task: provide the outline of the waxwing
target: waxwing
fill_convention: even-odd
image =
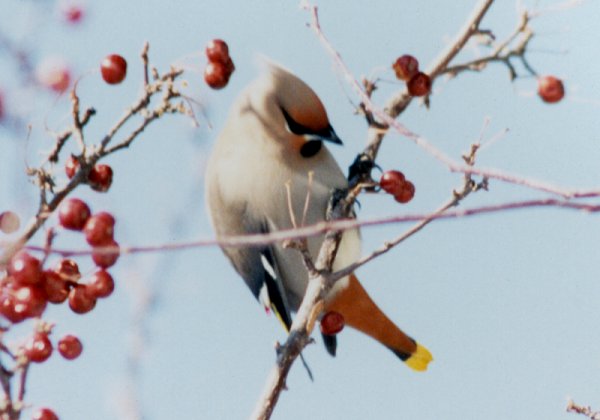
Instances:
[[[243,91],[233,105],[225,125],[217,140],[207,166],[205,191],[207,204],[217,237],[272,232],[293,227],[291,211],[296,221],[309,225],[324,221],[331,192],[347,186],[347,180],[324,143],[342,144],[331,125],[324,106],[313,90],[295,75],[270,61],[263,74]],[[307,287],[308,275],[299,251],[278,245],[222,249],[254,295],[266,309],[274,311],[288,332],[292,322],[291,313],[297,311]],[[429,351],[399,329],[375,304],[353,274],[337,282],[327,299],[324,312],[335,311],[343,315],[345,324],[357,329],[382,343],[415,370],[425,370],[432,357]],[[360,240],[358,229],[344,232],[332,270],[344,268],[359,258]],[[308,247],[313,258],[317,256],[323,236],[308,238]],[[324,336],[325,347],[334,356],[336,349],[336,336]],[[310,194],[308,211],[304,214],[306,195]]]

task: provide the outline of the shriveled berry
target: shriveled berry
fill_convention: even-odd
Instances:
[[[20,225],[20,220],[17,214],[11,211],[7,211],[0,213],[0,232],[7,234],[13,233],[19,229]]]
[[[70,155],[65,164],[65,172],[68,178],[71,179],[79,169],[80,168],[80,164],[76,157],[74,155]]]
[[[82,353],[83,347],[81,342],[77,336],[71,335],[67,335],[60,339],[57,346],[60,353],[64,358],[68,360],[72,360],[78,357]]]
[[[412,200],[415,194],[415,188],[413,183],[409,181],[405,181],[403,185],[401,190],[396,194],[394,194],[394,196],[395,200],[401,203],[407,203]]]
[[[86,223],[83,230],[86,240],[91,246],[99,246],[107,244],[111,242],[113,238],[115,221],[114,217],[110,213],[104,212],[100,212],[91,216]]]
[[[51,356],[53,349],[52,344],[48,337],[48,334],[44,332],[37,332],[31,337],[26,341],[24,348],[25,354],[30,361],[37,363],[41,363],[47,360]]]
[[[403,55],[394,62],[392,67],[395,72],[397,78],[401,80],[408,81],[415,75],[419,72],[419,65],[418,60],[414,57],[410,55]]]
[[[14,295],[14,309],[17,314],[21,314],[25,318],[32,318],[41,316],[47,305],[47,297],[44,290],[42,288],[34,286],[22,286],[17,288],[12,292]]]
[[[343,315],[339,313],[334,311],[330,311],[325,314],[321,319],[320,324],[320,330],[322,334],[327,335],[334,335],[340,332],[344,328],[345,322]]]
[[[127,70],[127,63],[125,59],[121,56],[116,54],[111,54],[104,58],[101,63],[101,71],[102,77],[106,83],[111,84],[116,84],[120,83],[125,79]]]
[[[210,61],[212,62],[207,63],[204,74],[205,81],[211,88],[216,89],[220,89],[226,86],[229,80],[230,74],[230,66],[226,64],[218,62],[214,62]]]
[[[54,411],[49,408],[44,407],[37,410],[34,414],[32,418],[32,420],[59,420],[59,418],[55,413]]]
[[[97,267],[107,268],[115,264],[118,258],[120,253],[119,249],[119,245],[116,241],[112,240],[106,243],[102,247],[94,248],[92,252],[92,258]]]
[[[427,74],[421,72],[417,72],[407,83],[407,88],[410,95],[419,97],[424,96],[430,93],[432,84],[431,79]]]
[[[110,187],[112,183],[113,177],[113,173],[112,169],[109,165],[103,164],[96,164],[90,171],[88,177],[88,182],[92,189],[99,192],[106,192]]]
[[[75,230],[81,230],[90,216],[90,210],[86,203],[79,199],[75,198],[71,198],[64,201],[60,206],[58,215],[60,224],[66,229]]]
[[[225,63],[230,59],[229,54],[229,50],[228,46],[226,42],[220,39],[213,39],[207,44],[205,52],[207,57],[209,61]]]
[[[68,297],[70,288],[68,282],[64,279],[57,273],[55,271],[47,270],[42,273],[42,285],[46,294],[47,299],[49,303],[59,304],[64,302]]]
[[[55,267],[54,271],[63,279],[68,281],[77,282],[81,277],[78,265],[74,260],[65,258],[59,261]]]
[[[565,92],[563,82],[559,79],[553,76],[548,75],[538,78],[538,94],[544,102],[549,103],[556,103],[560,101],[564,96]]]
[[[41,264],[40,260],[32,256],[27,252],[23,250],[20,250],[11,258],[8,267],[8,274],[13,277],[15,282],[22,285],[38,285],[41,279]]]
[[[102,269],[95,272],[92,276],[87,286],[88,288],[88,292],[93,296],[97,298],[103,298],[107,297],[113,293],[115,285],[114,286],[114,281],[111,275],[106,271],[106,270]]]
[[[402,186],[405,181],[405,177],[403,173],[399,171],[395,170],[388,170],[383,173],[380,179],[380,187],[389,194],[394,195]]]
[[[72,288],[69,294],[68,302],[70,307],[72,311],[78,314],[82,314],[86,313],[90,311],[95,307],[96,303],[96,299],[89,291],[86,285],[81,284]]]

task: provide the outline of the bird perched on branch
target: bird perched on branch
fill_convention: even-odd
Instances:
[[[324,143],[342,144],[330,123],[325,108],[313,90],[295,75],[274,63],[267,63],[265,73],[245,89],[234,103],[227,121],[215,144],[206,172],[206,198],[213,225],[218,237],[272,232],[293,227],[293,218],[309,225],[324,221],[332,191],[347,188],[347,180]],[[280,243],[258,247],[223,247],[223,251],[259,301],[276,314],[288,332],[292,322],[291,313],[298,309],[307,287],[308,275],[299,250],[284,248]],[[332,311],[340,313],[346,324],[379,341],[415,370],[425,370],[432,359],[429,351],[399,329],[375,304],[353,274],[338,281],[327,298],[323,314]],[[356,229],[344,231],[333,267],[334,272],[358,260],[360,249],[360,234]],[[306,239],[310,254],[316,258],[324,236],[317,236]],[[335,356],[336,336],[326,336],[324,341],[329,352]],[[308,193],[310,199],[305,212],[305,204]]]

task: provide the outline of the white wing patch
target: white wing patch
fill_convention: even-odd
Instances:
[[[259,300],[263,306],[266,312],[269,313],[271,309],[272,305],[269,295],[268,288],[266,282],[264,282],[261,287],[259,294]],[[267,273],[272,279],[276,279],[276,275],[274,269],[267,259],[264,254],[261,254],[261,262],[264,268]]]

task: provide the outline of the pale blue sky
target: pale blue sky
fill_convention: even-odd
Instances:
[[[600,267],[599,228],[596,216],[564,210],[536,209],[435,223],[399,247],[358,271],[364,285],[389,316],[432,351],[435,359],[426,373],[413,373],[383,347],[351,330],[341,332],[337,358],[328,357],[319,339],[304,352],[316,378],[311,384],[300,364],[294,366],[274,419],[576,419],[563,411],[568,397],[600,408]],[[203,164],[236,94],[257,75],[256,56],[263,53],[291,68],[318,92],[345,147],[332,149],[344,169],[365,143],[365,121],[352,113],[356,98],[337,74],[315,34],[304,25],[310,18],[294,1],[176,1],[89,1],[89,16],[79,29],[59,24],[48,2],[4,0],[0,28],[12,36],[25,33],[35,61],[48,54],[63,54],[84,77],[79,86],[83,104],[99,109],[87,133],[88,142],[100,137],[136,96],[141,82],[140,48],[148,39],[151,61],[163,71],[173,61],[188,66],[189,93],[206,103],[212,128],[192,129],[184,117],[169,117],[147,130],[131,149],[107,159],[116,173],[112,190],[103,196],[82,187],[74,194],[87,200],[94,209],[111,211],[117,218],[116,239],[126,245],[161,244],[212,237],[203,202]],[[273,343],[285,337],[275,318],[268,318],[217,248],[203,248],[183,252],[123,257],[114,271],[117,292],[88,315],[76,316],[65,307],[52,307],[46,317],[57,322],[55,338],[72,331],[83,339],[85,353],[73,363],[54,355],[47,364],[32,368],[27,397],[29,402],[54,406],[63,420],[125,419],[122,402],[134,395],[147,419],[237,419],[249,416],[275,358]],[[400,121],[457,160],[479,136],[486,117],[492,118],[485,139],[509,128],[505,137],[480,153],[480,164],[570,187],[600,186],[600,91],[597,34],[592,30],[600,19],[598,1],[589,0],[576,8],[543,16],[531,23],[536,33],[529,61],[538,71],[564,78],[568,93],[564,102],[548,107],[534,95],[535,81],[530,78],[511,84],[505,67],[496,64],[481,74],[464,74],[453,81],[437,81],[430,111],[414,102]],[[321,26],[357,77],[388,65],[399,55],[410,52],[426,65],[461,26],[476,1],[453,2],[320,1]],[[407,213],[427,213],[446,201],[462,179],[402,137],[387,136],[378,162],[384,169],[400,169],[417,185],[415,201],[399,207],[388,195],[363,196],[359,217],[366,218]],[[24,155],[33,163],[52,145],[43,128],[58,129],[68,122],[68,99],[37,93],[33,102],[32,135],[29,144],[0,127],[1,209],[11,208],[28,217],[36,207],[36,191],[24,178]],[[237,69],[227,89],[209,92],[201,78],[203,45],[214,36],[227,40]],[[463,204],[465,208],[545,195],[522,188],[491,181],[489,192],[478,193]],[[129,76],[122,85],[107,88],[94,70],[104,55],[117,52],[129,59]],[[517,23],[514,1],[497,1],[482,24],[502,39]],[[363,252],[368,252],[407,228],[403,225],[363,230]],[[128,358],[140,331],[144,339],[133,379]],[[0,60],[0,85],[15,83],[13,68]],[[66,232],[57,241],[65,247],[83,248],[82,239]],[[147,292],[155,295],[153,303],[136,322],[138,304]],[[386,82],[374,96],[380,103],[401,86]],[[558,2],[538,1],[543,8]]]

